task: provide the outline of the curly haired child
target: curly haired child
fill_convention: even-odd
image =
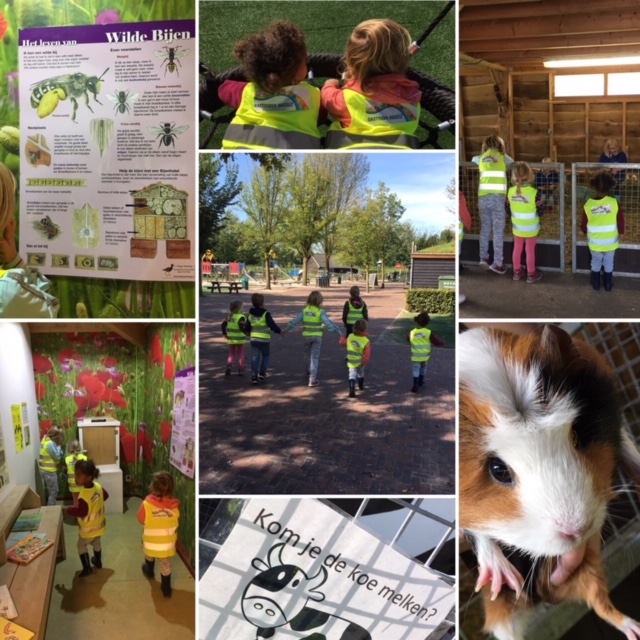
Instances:
[[[235,45],[234,55],[240,63],[248,82],[225,80],[218,89],[218,96],[223,103],[235,109],[236,113],[225,134],[222,145],[222,149],[316,149],[320,147],[320,133],[318,129],[320,115],[320,90],[304,80],[307,74],[307,53],[303,30],[292,22],[277,20],[265,29],[249,36]]]
[[[373,19],[359,23],[350,36],[345,53],[346,70],[342,89],[337,79],[328,79],[322,89],[322,104],[334,119],[328,131],[325,145],[329,148],[391,148],[408,149],[418,147],[418,142],[415,133],[418,127],[422,94],[418,83],[407,77],[411,53],[411,35],[402,25],[387,19]]]
[[[78,503],[77,507],[67,507],[67,513],[77,518],[79,527],[78,550],[83,568],[80,577],[84,577],[92,573],[91,563],[97,568],[102,568],[102,550],[101,537],[106,533],[106,524],[104,503],[109,497],[108,493],[96,480],[101,473],[92,460],[81,460],[75,463],[75,482],[80,487]],[[89,545],[93,546],[94,555],[90,561],[88,550]]]
[[[143,572],[148,578],[154,579],[155,558],[158,558],[161,574],[161,589],[164,597],[171,597],[172,592],[171,583],[171,557],[176,554],[177,531],[180,516],[179,505],[179,500],[173,497],[174,485],[173,476],[167,471],[160,471],[153,474],[149,489],[150,493],[145,498],[137,513],[138,521],[144,526],[143,537],[143,543],[145,563],[142,567]]]
[[[587,236],[588,244],[591,254],[591,285],[594,290],[600,290],[601,271],[604,267],[604,286],[606,291],[611,291],[613,286],[613,273],[615,252],[619,245],[619,240],[625,231],[625,219],[621,204],[617,200],[611,193],[616,184],[616,180],[609,170],[601,170],[590,179],[590,186],[595,190],[596,194],[585,202],[581,222],[581,229]]]
[[[77,508],[80,488],[75,481],[75,466],[78,461],[89,459],[82,451],[80,443],[78,440],[74,439],[67,443],[67,455],[65,458],[65,469],[68,480],[68,487],[73,499],[73,506]]]

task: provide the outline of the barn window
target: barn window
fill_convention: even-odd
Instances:
[[[565,75],[555,75],[555,97],[561,97],[596,96],[604,96],[604,73],[597,74]]]
[[[640,72],[625,72],[623,73],[608,73],[608,95],[640,95]]]

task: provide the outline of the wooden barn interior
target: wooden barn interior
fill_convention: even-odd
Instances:
[[[546,156],[557,162],[597,162],[606,138],[616,137],[631,163],[640,161],[640,56],[640,15],[636,0],[580,0],[459,0],[459,97],[460,158],[467,161],[480,152],[482,141],[488,135],[497,133],[505,140],[508,154],[515,159],[538,163]],[[604,96],[557,97],[555,92],[558,76],[604,74]],[[591,66],[588,59],[636,55],[636,64]],[[588,66],[547,68],[545,61],[583,59]],[[598,80],[584,78],[584,87],[591,89]],[[621,77],[619,73],[634,73],[638,75]]]

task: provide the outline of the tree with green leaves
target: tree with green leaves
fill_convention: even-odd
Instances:
[[[199,247],[203,252],[215,245],[216,240],[225,222],[227,208],[234,203],[241,191],[242,185],[238,181],[238,169],[236,164],[224,163],[219,156],[208,154],[200,154],[199,163]],[[202,277],[200,273],[200,295],[202,295]],[[222,180],[220,175],[224,168],[224,179]]]
[[[261,255],[265,265],[266,283],[266,288],[271,289],[271,278],[270,261],[274,255],[277,244],[284,239],[284,223],[289,212],[290,198],[287,187],[285,170],[281,167],[268,167],[261,165],[255,167],[251,176],[249,184],[244,186],[241,200],[243,209],[248,217],[246,227],[248,241],[254,242],[259,246]]]

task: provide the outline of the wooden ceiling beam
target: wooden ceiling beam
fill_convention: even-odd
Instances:
[[[465,11],[460,14],[460,21],[474,21],[487,19],[488,14],[494,19],[500,19],[529,18],[538,19],[544,16],[551,16],[575,14],[590,12],[599,12],[605,9],[609,12],[613,11],[622,12],[633,12],[637,10],[637,0],[609,0],[605,3],[600,0],[582,0],[578,3],[573,0],[539,0],[535,2],[509,3],[497,4],[490,2],[474,5],[464,2]]]
[[[536,19],[494,20],[489,17],[471,23],[461,20],[459,26],[459,40],[463,43],[477,40],[547,37],[554,36],[560,38],[567,38],[568,36],[616,31],[620,32],[640,30],[640,12],[635,12],[622,15],[618,13],[603,10],[598,13],[586,13],[568,16],[558,15]]]

